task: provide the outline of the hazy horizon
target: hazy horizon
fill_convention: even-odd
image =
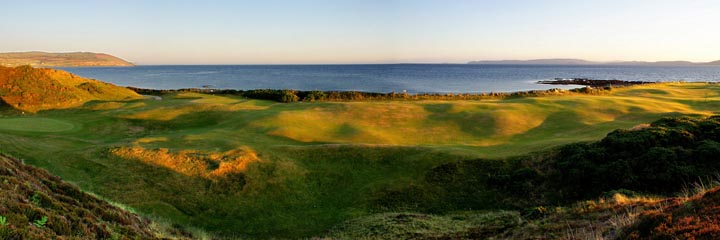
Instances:
[[[528,0],[502,1],[433,1],[429,0],[415,1],[332,1],[328,0],[244,2],[226,1],[195,2],[191,1],[68,1],[58,2],[42,0],[33,2],[5,2],[0,13],[0,29],[5,35],[0,41],[0,52],[42,51],[49,52],[98,52],[111,54],[140,65],[275,64],[365,64],[388,63],[462,63],[478,60],[515,60],[571,58],[602,62],[623,61],[677,61],[708,62],[720,59],[720,34],[712,30],[720,20],[720,2],[707,0],[689,1],[578,1],[570,2],[554,0],[540,2]]]

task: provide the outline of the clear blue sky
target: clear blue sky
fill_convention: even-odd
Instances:
[[[327,63],[464,62],[472,60],[552,58],[580,58],[603,61],[622,60],[675,60],[708,61],[720,59],[720,1],[714,0],[496,0],[352,0],[176,1],[149,0],[145,1],[83,1],[63,0],[13,1],[0,0],[0,52],[36,50],[54,52],[87,51],[109,53],[139,64],[226,64]]]

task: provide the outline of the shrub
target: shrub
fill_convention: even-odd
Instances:
[[[292,102],[296,102],[300,99],[299,98],[295,93],[294,91],[288,90],[282,90],[281,93],[279,100],[281,102],[288,103]]]
[[[665,118],[652,123],[650,127],[638,130],[617,130],[612,132],[599,142],[588,144],[575,144],[561,147],[559,155],[553,162],[555,186],[563,193],[563,198],[574,200],[576,199],[597,197],[601,192],[622,188],[638,191],[668,194],[679,190],[683,184],[693,181],[703,176],[708,176],[720,170],[720,162],[716,161],[720,149],[720,144],[709,138],[715,137],[704,133],[720,131],[720,124],[713,118],[702,119],[680,118]]]

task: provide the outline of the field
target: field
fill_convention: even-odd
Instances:
[[[90,102],[79,108],[43,111],[28,116],[4,109],[0,123],[0,145],[4,151],[21,158],[27,163],[42,167],[85,190],[129,207],[147,216],[229,237],[299,237],[322,236],[331,228],[348,220],[383,212],[414,211],[411,207],[390,210],[381,202],[387,190],[415,184],[432,168],[444,163],[473,159],[488,161],[543,151],[568,143],[598,140],[614,129],[637,127],[665,116],[717,114],[720,107],[720,85],[698,83],[671,83],[614,89],[606,94],[515,98],[477,101],[393,101],[284,103],[193,93],[166,94],[161,100],[149,99],[120,102]],[[497,209],[490,198],[482,209]]]

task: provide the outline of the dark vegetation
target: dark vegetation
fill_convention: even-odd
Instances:
[[[559,153],[551,165],[554,170],[549,177],[554,184],[560,198],[572,200],[595,197],[602,192],[620,188],[660,194],[669,194],[679,191],[683,186],[706,176],[712,176],[720,172],[720,142],[720,115],[703,119],[683,118],[667,118],[654,122],[648,127],[636,130],[616,130],[599,142],[588,144],[572,144],[561,148]]]
[[[251,99],[268,100],[287,103],[292,102],[339,101],[367,101],[390,100],[476,100],[499,99],[523,97],[557,96],[577,93],[582,94],[602,94],[613,89],[611,87],[593,88],[587,87],[568,90],[559,89],[537,90],[510,92],[468,93],[398,93],[394,92],[386,93],[351,91],[322,91],[316,90],[310,91],[288,90],[263,89],[247,90],[221,89],[195,88],[168,90],[154,89],[147,89],[132,87],[126,87],[140,94],[151,95],[161,95],[170,93],[189,92],[212,94],[240,96]]]
[[[702,119],[683,118],[664,118],[644,128],[632,130],[615,130],[599,142],[570,144],[546,153],[504,160],[467,160],[442,164],[427,172],[422,182],[405,186],[389,187],[378,193],[375,202],[378,211],[411,209],[432,213],[442,213],[461,210],[473,210],[493,208],[510,209],[526,209],[538,206],[562,205],[582,200],[595,199],[610,191],[621,190],[627,193],[637,192],[666,195],[676,193],[691,183],[703,178],[715,176],[720,170],[720,115]]]
[[[83,192],[76,187],[43,170],[23,164],[22,161],[0,154],[0,239],[64,239],[68,238],[83,239],[157,239],[155,232],[149,228],[150,221],[112,205],[105,201]]]

